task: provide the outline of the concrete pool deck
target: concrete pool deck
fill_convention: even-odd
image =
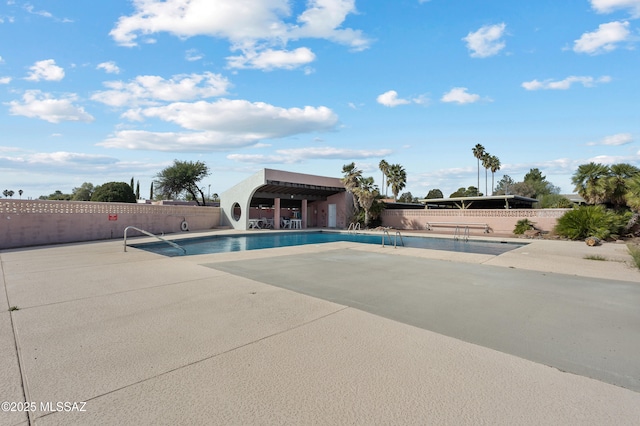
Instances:
[[[505,271],[504,277],[521,269],[555,276],[550,285],[560,286],[583,278],[591,285],[629,293],[625,300],[605,298],[602,302],[616,312],[621,304],[639,302],[635,288],[640,285],[640,272],[627,264],[631,260],[624,245],[610,243],[594,248],[578,242],[530,240],[530,245],[496,256],[337,243],[219,254],[168,258],[131,248],[124,254],[121,240],[1,251],[1,281],[6,297],[0,297],[0,402],[35,402],[34,412],[0,412],[0,425],[137,424],[636,424],[640,423],[640,392],[577,374],[436,332],[352,307],[270,284],[267,279],[248,278],[240,266],[269,264],[282,271],[281,284],[307,267],[310,281],[321,279],[306,263],[317,253],[318,263],[333,268],[332,273],[347,276],[354,272],[347,263],[322,263],[331,255],[371,261],[371,281],[388,281],[385,265],[414,265],[422,259],[432,273],[449,270]],[[613,326],[632,349],[640,344],[640,321],[629,315]],[[530,312],[506,311],[505,322]],[[402,280],[419,282],[417,275],[408,273]],[[455,279],[473,285],[467,274]],[[606,261],[588,260],[584,256],[602,256]],[[75,406],[55,403],[87,402]],[[596,342],[589,329],[582,332]],[[610,318],[595,312],[606,323]],[[460,309],[452,304],[442,310]]]

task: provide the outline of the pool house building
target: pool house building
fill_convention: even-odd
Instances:
[[[350,210],[353,204],[351,196],[345,189],[341,179],[269,169],[263,169],[221,194],[222,225],[241,230],[256,228],[280,229],[287,228],[295,229],[318,228],[347,228]]]

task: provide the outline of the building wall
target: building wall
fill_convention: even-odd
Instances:
[[[516,224],[519,220],[528,219],[539,229],[546,231],[552,231],[557,221],[568,209],[513,209],[509,210],[479,209],[449,209],[445,210],[435,209],[425,209],[423,210],[385,210],[381,216],[383,225],[397,229],[414,230],[425,230],[428,223],[433,224],[432,229],[436,232],[454,233],[455,223],[468,224],[473,223],[489,225],[490,233],[501,235],[511,235]],[[484,233],[482,226],[470,227],[470,235],[480,235]]]
[[[170,206],[124,203],[109,203],[85,202],[29,200],[0,200],[0,249],[14,248],[39,245],[122,238],[126,226],[134,226],[155,234],[182,232],[181,225],[185,220],[190,231],[211,229],[220,226],[221,213],[219,207]],[[134,230],[129,230],[127,236],[142,235]]]

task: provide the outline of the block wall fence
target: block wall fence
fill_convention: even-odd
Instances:
[[[514,209],[510,210],[484,209],[436,209],[410,210],[385,210],[381,217],[383,226],[406,230],[426,230],[429,224],[437,224],[432,227],[432,233],[454,233],[455,223],[466,224],[464,223],[485,224],[489,227],[489,235],[493,234],[503,236],[513,236],[513,231],[518,221],[524,219],[529,219],[538,229],[551,232],[555,226],[557,221],[568,209]],[[484,229],[480,226],[470,227],[470,235],[484,235]]]
[[[134,226],[155,234],[183,232],[181,228],[183,222],[187,222],[189,231],[205,230],[219,227],[221,215],[219,207],[179,206],[172,206],[144,204],[30,200],[11,200],[1,199],[0,204],[0,249],[24,247],[40,245],[123,238],[126,226]],[[127,236],[143,235],[133,230],[128,230]]]

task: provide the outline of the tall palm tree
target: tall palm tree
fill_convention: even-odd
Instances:
[[[356,167],[354,162],[352,162],[343,166],[342,172],[344,176],[343,175],[342,181],[347,191],[353,195],[354,210],[358,210],[358,206],[359,204],[356,190],[359,186],[360,180],[362,177],[362,171]]]
[[[389,170],[390,164],[384,159],[380,161],[379,166],[380,171],[381,169],[382,175],[382,188],[386,188],[389,186],[385,187],[385,179],[389,174]],[[386,195],[386,189],[385,191],[385,197]]]
[[[607,184],[607,190],[609,201],[616,207],[620,207],[626,205],[626,196],[628,192],[628,186],[629,180],[640,173],[640,169],[630,164],[624,163],[621,163],[610,166],[610,175]]]
[[[492,173],[492,188],[491,195],[495,194],[494,193],[494,176],[496,171],[500,170],[501,165],[500,161],[497,156],[491,156],[489,162],[489,167]]]
[[[354,190],[358,200],[359,205],[364,209],[365,215],[365,222],[364,224],[367,228],[369,221],[370,211],[372,206],[375,199],[379,194],[378,188],[374,185],[374,181],[373,177],[365,177],[367,178],[360,177],[359,179],[358,186]]]
[[[591,162],[591,163],[580,165],[572,177],[572,182],[575,186],[575,190],[589,204],[600,204],[606,202],[608,197],[607,188],[608,186],[607,181],[611,174],[609,166],[604,165]]]
[[[403,167],[399,164],[394,164],[389,166],[389,174],[387,182],[391,187],[394,197],[394,201],[396,201],[399,193],[406,185],[407,176],[405,171]]]
[[[488,194],[488,171],[490,167],[490,162],[492,157],[488,152],[484,152],[484,153],[481,158],[481,161],[483,166],[485,170],[485,196],[489,195]]]
[[[480,144],[476,144],[474,148],[472,148],[472,152],[474,156],[477,160],[477,165],[478,169],[477,176],[478,180],[477,181],[477,194],[475,195],[479,195],[480,175],[480,161],[483,156],[485,152],[485,148]]]

